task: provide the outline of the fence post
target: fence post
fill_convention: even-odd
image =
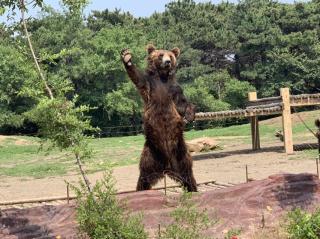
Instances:
[[[280,91],[282,97],[283,109],[282,116],[283,130],[284,142],[285,152],[288,154],[293,154],[293,149],[292,130],[292,123],[291,114],[290,97],[290,93],[289,88],[281,88]]]
[[[252,149],[255,150],[259,150],[260,148],[260,142],[259,129],[259,125],[258,116],[254,116],[250,117],[251,128],[252,142]],[[257,93],[255,92],[249,92],[248,95],[248,100],[251,101],[257,100]]]
[[[320,179],[319,176],[320,176],[319,173],[319,169],[320,153],[320,118],[316,120],[315,123],[316,127],[318,128],[317,131],[316,135],[318,140],[318,155],[316,159],[317,174],[318,178],[319,179]]]

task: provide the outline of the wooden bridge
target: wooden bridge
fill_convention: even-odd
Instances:
[[[307,106],[320,105],[320,94],[312,94],[290,95],[289,88],[281,88],[280,91],[281,95],[276,97],[272,97],[257,99],[257,92],[250,92],[248,95],[248,103],[246,108],[237,110],[226,111],[198,113],[196,115],[196,119],[194,119],[198,121],[211,120],[217,120],[229,118],[250,117],[251,125],[252,145],[254,150],[260,149],[259,125],[258,116],[273,115],[282,115],[283,126],[284,142],[285,150],[287,154],[292,154],[293,152],[292,130],[291,113],[291,107],[300,107]]]

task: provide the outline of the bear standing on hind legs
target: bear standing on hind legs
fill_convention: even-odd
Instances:
[[[140,161],[140,174],[137,185],[137,190],[148,190],[160,179],[166,174],[173,179],[181,183],[189,191],[197,191],[197,186],[193,175],[192,166],[192,159],[188,151],[183,135],[185,121],[190,121],[194,120],[195,112],[195,108],[193,104],[189,103],[185,97],[181,88],[177,83],[175,78],[176,62],[180,52],[179,48],[174,48],[170,51],[164,50],[156,50],[154,46],[150,45],[148,47],[147,69],[143,72],[139,71],[133,63],[131,54],[128,49],[124,49],[121,53],[121,57],[129,77],[135,85],[143,100],[144,104],[144,113],[143,117],[145,138],[146,138]]]

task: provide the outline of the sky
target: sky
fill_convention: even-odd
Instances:
[[[120,9],[124,11],[128,11],[132,14],[137,17],[146,17],[150,15],[155,12],[163,12],[167,3],[173,0],[112,0],[114,1],[108,0],[91,0],[91,2],[85,10],[86,15],[93,10],[104,10],[106,9],[113,10],[116,8]],[[60,9],[60,0],[44,0],[45,3],[50,5],[56,9]],[[38,9],[31,9],[27,15],[36,16]],[[293,3],[295,0],[279,0],[280,2],[289,3]],[[7,19],[5,15],[0,17],[0,22],[6,22]],[[206,2],[210,1],[210,0],[196,0],[196,2]],[[220,3],[222,0],[211,0],[214,3]],[[228,2],[237,2],[237,0],[228,0]]]

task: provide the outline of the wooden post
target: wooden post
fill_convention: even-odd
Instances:
[[[247,165],[245,166],[246,172],[246,183],[250,182],[249,181],[248,172],[248,166]]]
[[[319,180],[319,159],[317,156],[316,161],[316,166],[317,176]]]
[[[162,225],[158,224],[158,238],[161,238],[161,226]]]
[[[318,141],[318,157],[316,158],[316,162],[317,174],[319,180],[320,178],[319,172],[319,168],[320,152],[320,119],[317,119],[315,122],[315,124],[318,129],[316,134]]]
[[[166,174],[164,174],[164,185],[165,195],[167,195],[167,187],[166,178]]]
[[[290,95],[289,88],[281,88],[280,90],[282,98],[283,108],[282,116],[283,130],[284,142],[285,152],[288,154],[293,154],[293,149],[292,130],[292,123],[291,114],[290,99]]]
[[[70,197],[69,194],[69,183],[67,183],[67,204],[69,204]]]
[[[252,116],[254,117],[250,117],[251,126],[252,144],[252,149],[255,150],[259,150],[260,148],[260,142],[259,129],[259,125],[258,116]],[[257,93],[255,92],[249,92],[248,95],[248,100],[250,101],[257,100]]]
[[[261,225],[262,228],[266,227],[265,226],[265,218],[263,210],[262,212]]]

